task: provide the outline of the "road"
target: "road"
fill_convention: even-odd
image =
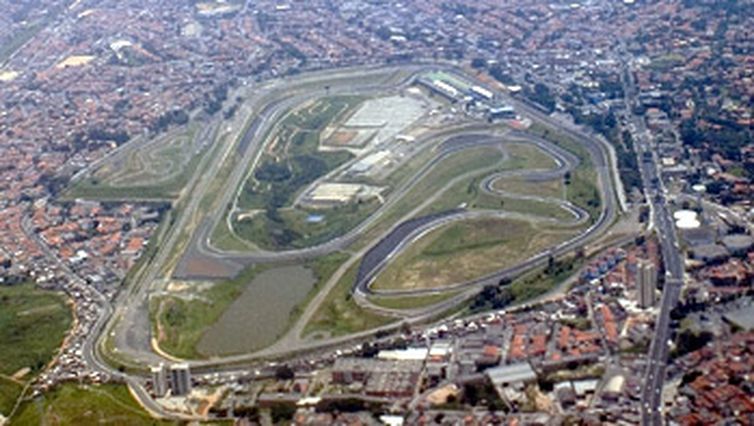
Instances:
[[[97,340],[105,324],[113,312],[113,307],[107,298],[71,270],[49,247],[40,237],[38,233],[34,232],[30,217],[26,216],[22,221],[22,229],[28,237],[32,239],[52,263],[56,264],[69,280],[66,291],[75,291],[81,294],[92,293],[99,307],[99,315],[95,323],[91,325],[82,343],[81,352],[88,366],[93,369],[107,374],[111,377],[126,383],[143,406],[153,415],[166,418],[175,417],[174,413],[167,411],[152,398],[145,389],[143,381],[140,377],[124,374],[101,360],[97,353]]]
[[[548,250],[540,255],[530,258],[531,263],[524,262],[520,268],[501,270],[481,278],[440,288],[383,291],[372,289],[370,285],[379,272],[400,252],[427,233],[454,221],[485,217],[512,218],[526,220],[539,220],[532,216],[500,211],[467,211],[462,208],[442,213],[415,218],[411,217],[401,223],[385,236],[364,255],[360,264],[354,287],[356,291],[364,294],[417,295],[454,291],[468,287],[485,285],[511,275],[536,263],[543,257],[560,254],[556,251]],[[535,145],[551,155],[556,163],[556,168],[540,170],[515,170],[492,173],[480,182],[480,189],[495,196],[500,196],[551,203],[555,207],[562,208],[573,215],[573,220],[559,220],[546,218],[538,219],[566,226],[574,226],[585,223],[589,216],[587,212],[567,201],[561,199],[511,193],[494,188],[493,184],[497,179],[514,176],[536,181],[553,179],[562,176],[573,169],[579,162],[577,157],[556,147],[548,142],[524,133],[508,133],[508,140],[524,141]],[[482,144],[493,145],[498,140],[485,135],[477,135],[472,134],[454,137],[442,143],[439,150],[443,153],[473,148]],[[444,187],[454,186],[455,179]],[[442,189],[436,192],[441,195],[446,189]]]
[[[230,144],[223,146],[219,155],[209,156],[188,184],[190,196],[182,199],[185,203],[160,241],[160,248],[154,258],[138,276],[138,282],[128,291],[123,291],[111,307],[107,305],[86,347],[87,359],[97,368],[122,378],[140,389],[137,376],[125,376],[112,370],[102,359],[103,339],[95,340],[99,337],[113,335],[113,342],[119,354],[141,365],[152,364],[166,360],[151,348],[151,326],[148,314],[149,295],[165,283],[161,278],[164,266],[181,240],[183,230],[196,219],[200,204],[222,166],[231,155],[243,155],[231,175],[227,187],[239,188],[251,165],[260,157],[264,137],[288,108],[313,97],[304,90],[296,91],[293,83],[277,81],[262,86],[254,98],[257,103],[253,119],[240,144]],[[509,100],[523,114],[563,131],[586,148],[597,172],[599,190],[603,208],[600,215],[583,235],[554,249],[553,253],[564,253],[582,246],[604,232],[617,216],[617,211],[608,151],[601,141],[577,129],[564,129],[561,124],[521,101]],[[299,321],[281,341],[257,353],[191,362],[192,367],[205,370],[218,368],[231,363],[244,362],[341,344],[374,335],[377,329],[338,338],[315,341],[301,341],[299,337],[304,325],[345,270],[344,264],[306,308]],[[410,81],[410,77],[399,81],[386,81],[382,85],[358,84],[349,80],[341,87],[332,84],[328,94],[360,92],[364,90],[377,92],[388,88],[405,87]],[[189,243],[191,248],[213,253],[213,248],[207,244],[207,238],[216,221],[223,218],[224,207],[220,207],[212,220],[201,220],[197,232],[199,244]],[[322,72],[321,77],[304,76],[312,87],[322,81],[332,81],[333,76],[365,75],[364,70]],[[508,270],[504,274],[518,274],[545,263],[550,253],[544,253]],[[256,253],[251,261],[278,261],[290,256],[297,259],[300,254]],[[347,242],[344,238],[307,255],[321,255],[342,247]],[[430,311],[408,318],[407,322],[422,322],[434,318],[438,311]],[[222,195],[220,206],[229,205],[234,193],[230,191]],[[146,395],[138,394],[143,403],[152,408],[153,401]],[[413,73],[438,66],[416,66],[409,68]],[[449,130],[445,136],[460,132],[470,132],[471,128]],[[232,260],[236,253],[214,253],[222,258],[226,256]],[[394,329],[401,324],[394,324],[382,328],[386,330]],[[399,189],[396,199],[400,199],[400,192],[408,191],[405,187]],[[468,297],[469,292],[457,297]],[[370,225],[371,217],[364,226]],[[153,407],[159,413],[159,407]]]
[[[602,201],[603,209],[600,215],[584,234],[553,249],[555,254],[559,254],[574,250],[593,240],[609,227],[617,216],[616,202],[612,185],[613,174],[611,170],[606,148],[601,141],[577,129],[566,129],[565,133],[585,147],[598,174],[598,187]],[[365,336],[374,335],[376,330],[336,339],[324,339],[313,342],[303,341],[298,338],[303,326],[313,314],[330,289],[350,264],[345,264],[340,270],[309,304],[297,323],[290,332],[274,345],[256,353],[223,358],[206,361],[197,361],[194,365],[204,368],[225,363],[233,363],[265,357],[276,356],[298,350],[309,350],[314,348],[337,344]],[[545,252],[503,272],[502,274],[514,276],[538,266],[544,266],[551,252]],[[513,101],[523,113],[545,123],[554,128],[561,128],[563,124],[518,101]],[[424,312],[415,317],[405,318],[407,322],[420,322],[436,316],[442,308],[437,306],[434,311]],[[502,277],[501,273],[478,280],[476,285],[482,285],[486,282],[496,282]],[[363,293],[355,292],[355,300],[363,300]],[[395,324],[383,328],[387,330],[396,328]],[[419,206],[411,215],[427,206]],[[362,250],[354,256],[362,255],[366,252]],[[431,202],[431,196],[425,202]]]
[[[295,87],[284,93],[288,96],[281,96],[276,84],[272,84],[259,90],[252,101],[258,103],[266,101],[254,114],[254,118],[238,145],[229,144],[223,148],[223,153],[212,158],[207,156],[208,165],[199,167],[204,172],[195,174],[187,186],[192,189],[185,205],[179,212],[165,238],[160,241],[160,249],[139,278],[135,291],[121,293],[116,304],[117,308],[113,316],[110,332],[113,336],[115,346],[120,354],[141,364],[154,364],[164,359],[155,353],[151,345],[151,326],[149,318],[149,297],[163,282],[159,281],[164,266],[182,237],[182,233],[194,219],[213,179],[227,159],[231,156],[239,154],[239,149],[244,150],[244,156],[235,169],[228,185],[232,188],[238,187],[246,174],[248,164],[261,150],[259,146],[268,128],[278,120],[285,111],[313,96],[311,87],[304,95],[297,93]],[[339,93],[353,90],[348,86],[341,88],[332,83],[330,93]],[[327,81],[337,79],[337,75],[329,76]],[[224,196],[222,201],[230,202],[229,196]]]
[[[661,406],[670,338],[670,312],[678,303],[684,280],[684,258],[681,252],[673,218],[667,202],[665,189],[658,164],[658,155],[654,147],[644,119],[633,113],[638,94],[633,74],[630,69],[629,63],[630,57],[626,52],[624,44],[621,40],[621,47],[624,70],[624,90],[629,120],[636,130],[635,146],[637,150],[645,196],[651,208],[651,212],[660,246],[666,274],[659,310],[655,325],[653,338],[647,358],[647,365],[641,395],[641,416],[643,425],[661,425],[663,420]]]
[[[318,245],[306,248],[274,252],[261,250],[242,252],[230,250],[220,250],[212,245],[210,235],[217,223],[223,217],[217,216],[208,219],[200,226],[184,259],[194,256],[198,256],[218,262],[230,262],[239,268],[250,264],[286,261],[302,261],[315,258],[341,249],[350,245],[357,240],[373,225],[380,220],[381,216],[403,200],[404,196],[427,174],[441,161],[448,156],[470,146],[456,147],[443,150],[417,172],[404,184],[388,197],[387,201],[380,206],[375,212],[359,224],[342,235]],[[458,134],[466,134],[484,130],[489,132],[489,126],[469,125],[445,129],[422,136],[416,143],[423,144],[435,139],[441,139]],[[476,142],[474,146],[492,145],[500,141],[487,138]]]
[[[245,264],[317,257],[346,246],[374,221],[380,218],[378,214],[373,215],[350,233],[317,247],[300,251],[273,253],[219,253],[207,244],[209,233],[215,223],[222,218],[222,209],[212,220],[204,220],[194,239],[199,245],[192,243],[189,250],[199,250],[203,256],[212,255],[219,259],[229,261],[241,261]],[[295,93],[290,96],[281,98],[279,92],[277,97],[269,98],[269,102],[261,108],[243,138],[245,149],[244,157],[234,171],[229,182],[229,188],[239,188],[250,167],[260,156],[263,137],[279,118],[291,107],[321,94],[313,93]],[[604,207],[601,215],[582,237],[556,248],[556,253],[562,253],[573,249],[604,231],[612,222],[616,215],[614,193],[611,184],[612,176],[606,151],[599,141],[576,130],[568,130],[569,135],[584,144],[591,156],[599,177],[599,187]],[[147,312],[145,304],[133,310],[134,303],[128,303],[131,307],[129,317],[120,323],[129,324],[118,335],[131,337],[125,339],[121,338],[117,345],[124,352],[137,348],[139,353],[151,352],[144,342],[149,342],[149,324],[140,313]],[[182,229],[182,225],[196,208],[206,186],[200,184],[208,179],[200,181],[199,190],[194,190],[192,200],[196,200],[186,208],[174,229]],[[516,274],[543,263],[551,253],[542,253],[519,266],[505,271],[506,274]],[[519,110],[557,128],[562,124],[532,108],[517,101]],[[176,232],[172,232],[160,251],[161,257],[152,263],[160,265],[169,248],[175,245]],[[354,83],[350,82],[345,88],[330,84],[329,94],[348,93],[356,90]],[[371,84],[362,89],[368,91],[384,91],[388,87]],[[401,81],[395,82],[387,86],[406,87],[411,81],[410,76]],[[235,193],[229,192],[222,197],[220,205],[230,203]],[[142,281],[149,283],[155,281],[157,268],[153,268],[153,272]],[[140,293],[133,302],[146,301],[146,293]],[[219,165],[219,160],[216,167],[202,176],[214,176]],[[428,67],[414,67],[411,72],[420,72]],[[555,148],[548,148],[563,157],[563,153]],[[408,184],[399,190],[405,192],[412,185]],[[390,199],[400,200],[400,194],[396,194]],[[488,281],[500,277],[484,277]]]

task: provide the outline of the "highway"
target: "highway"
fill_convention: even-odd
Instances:
[[[644,119],[633,113],[633,107],[636,106],[637,92],[634,77],[628,63],[630,56],[626,54],[625,46],[621,40],[621,47],[623,55],[625,100],[630,122],[636,129],[635,145],[639,159],[641,175],[646,198],[651,210],[652,217],[660,245],[665,271],[665,280],[653,337],[647,357],[647,365],[641,393],[641,416],[643,425],[659,425],[663,424],[662,409],[662,394],[671,336],[670,329],[670,313],[679,300],[684,281],[684,261],[671,212],[668,207],[666,193],[658,163],[658,157]]]

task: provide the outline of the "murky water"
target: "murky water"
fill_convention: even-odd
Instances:
[[[276,268],[258,274],[237,300],[233,302],[216,323],[206,331],[196,347],[198,351],[206,355],[225,355],[249,352],[270,345],[285,331],[291,314],[296,305],[303,301],[315,283],[315,277],[309,269],[299,265]]]

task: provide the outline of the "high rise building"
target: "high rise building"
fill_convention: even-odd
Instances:
[[[173,396],[178,396],[187,395],[191,390],[191,376],[188,364],[175,364],[170,367],[170,386]]]
[[[157,397],[162,397],[166,395],[168,390],[168,386],[166,366],[162,362],[158,366],[154,366],[150,367],[152,384],[154,395]]]
[[[638,266],[637,275],[637,302],[640,307],[645,309],[654,306],[655,302],[655,296],[657,281],[657,271],[655,265],[650,261],[640,261]]]

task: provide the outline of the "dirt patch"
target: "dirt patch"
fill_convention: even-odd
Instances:
[[[187,254],[181,261],[172,276],[177,279],[188,280],[207,280],[226,279],[235,277],[241,270],[243,266],[227,261],[219,259],[192,254]]]
[[[333,133],[331,137],[328,139],[327,144],[340,146],[344,145],[348,145],[357,137],[358,133],[357,131],[340,130]]]

